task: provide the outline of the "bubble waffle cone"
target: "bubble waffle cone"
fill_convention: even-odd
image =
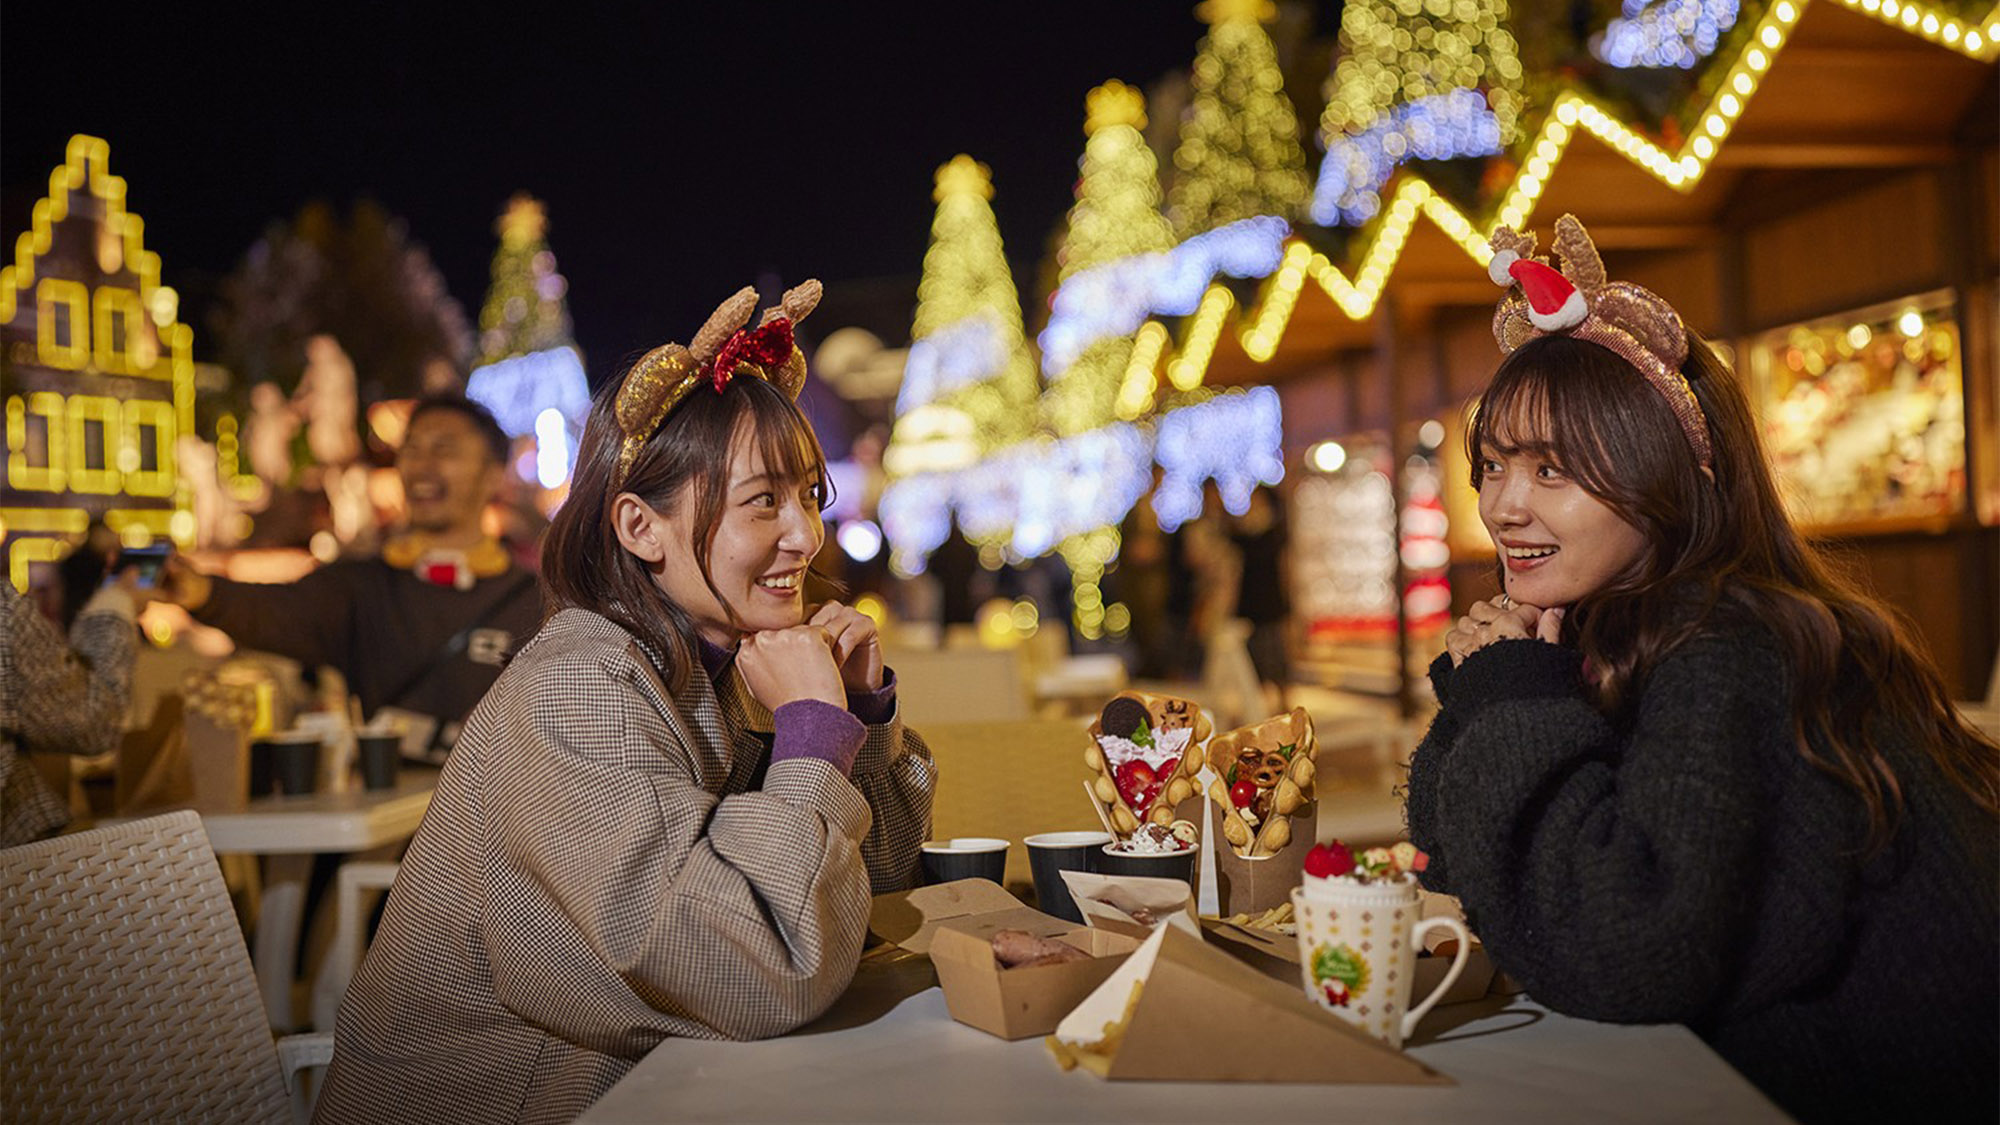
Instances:
[[[1278,716],[1219,734],[1209,741],[1206,758],[1216,777],[1206,794],[1223,812],[1222,835],[1237,855],[1252,858],[1271,856],[1284,848],[1292,840],[1294,814],[1311,807],[1314,791],[1316,744],[1311,717],[1302,707]],[[1248,805],[1238,806],[1232,792],[1244,781],[1250,782]]]
[[[1181,698],[1129,690],[1111,698],[1090,727],[1091,740],[1084,762],[1097,774],[1091,782],[1092,797],[1105,809],[1114,831],[1121,837],[1129,837],[1143,823],[1172,824],[1176,806],[1196,793],[1196,777],[1204,761],[1202,746],[1212,731],[1212,724],[1197,704]]]

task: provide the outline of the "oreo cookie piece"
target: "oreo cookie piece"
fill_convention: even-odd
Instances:
[[[1128,697],[1121,696],[1112,698],[1103,708],[1100,718],[1100,729],[1105,734],[1130,739],[1137,730],[1150,724],[1151,716],[1145,705],[1139,701]]]

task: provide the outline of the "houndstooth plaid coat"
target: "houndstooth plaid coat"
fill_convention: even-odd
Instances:
[[[851,981],[863,942],[871,893],[908,886],[928,827],[935,771],[927,746],[897,720],[869,727],[850,781],[828,763],[805,759],[772,763],[760,792],[746,788],[765,750],[751,730],[770,724],[730,665],[718,690],[700,670],[673,696],[634,637],[599,615],[572,608],[552,617],[473,712],[403,863],[376,938],[338,1013],[335,1054],[317,1110],[317,1122],[566,1121],[583,1111],[648,1051],[669,1037],[749,1039],[783,1034],[822,1013]]]
[[[4,578],[0,576],[0,848],[33,841],[70,823],[69,794],[51,791],[27,755],[34,752],[90,756],[118,748],[129,704],[137,640],[129,613],[106,612],[88,603],[72,624],[68,639]]]

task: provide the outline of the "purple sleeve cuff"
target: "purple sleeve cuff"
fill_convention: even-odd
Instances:
[[[856,756],[866,737],[866,728],[857,717],[833,705],[817,700],[799,700],[780,706],[773,714],[775,728],[771,761],[773,765],[786,760],[808,758],[828,763],[845,775],[850,774]]]
[[[888,722],[894,717],[896,680],[893,670],[885,667],[882,686],[873,692],[849,692],[846,697],[847,709],[855,718],[868,725],[880,725]]]

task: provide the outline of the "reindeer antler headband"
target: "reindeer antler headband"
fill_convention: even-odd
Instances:
[[[1689,383],[1680,370],[1688,352],[1687,334],[1680,317],[1663,298],[1635,284],[1607,281],[1603,263],[1587,232],[1573,215],[1565,214],[1556,221],[1552,252],[1561,268],[1535,258],[1535,238],[1503,226],[1489,240],[1494,252],[1487,271],[1494,283],[1510,290],[1496,310],[1492,328],[1503,354],[1509,354],[1533,338],[1560,334],[1598,344],[1629,362],[1668,403],[1701,466],[1710,466],[1711,452],[1705,417]]]
[[[816,307],[823,289],[817,280],[809,280],[783,294],[779,306],[766,311],[755,329],[744,326],[757,301],[757,291],[749,286],[738,291],[715,310],[686,347],[671,342],[648,352],[627,374],[616,398],[615,415],[623,437],[613,488],[621,487],[645,444],[669,414],[694,388],[705,383],[721,394],[731,379],[746,374],[765,380],[796,401],[807,375],[806,359],[795,343],[793,327]]]

